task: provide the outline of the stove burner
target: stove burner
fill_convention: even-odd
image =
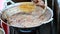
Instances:
[[[31,30],[18,30],[21,32],[31,32]]]
[[[12,27],[10,27],[10,34],[39,34],[40,33],[38,28],[38,30],[27,30],[15,29]]]

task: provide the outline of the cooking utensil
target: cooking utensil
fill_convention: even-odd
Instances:
[[[6,4],[6,8],[3,10],[2,11],[2,15],[3,17],[1,18],[6,19],[8,17],[6,16],[11,16],[12,15],[18,13],[20,13],[16,11],[16,13],[14,11],[13,14],[12,13],[11,11],[7,12],[7,14],[5,11],[9,9],[10,8],[23,4],[24,2],[19,3],[15,3],[10,1],[12,4],[8,6]],[[53,12],[47,5],[46,3],[46,8],[44,10],[48,9],[46,10],[48,10],[50,14],[49,13],[50,17],[49,20],[46,21],[41,23],[42,24],[38,25],[39,26],[43,24],[49,23],[49,22],[53,20]],[[33,27],[37,27],[38,26],[33,26]],[[31,28],[32,27],[27,27],[27,28]],[[4,12],[6,13],[4,14],[3,15]],[[13,27],[15,27],[14,25]],[[44,13],[44,12],[43,11],[43,13]]]

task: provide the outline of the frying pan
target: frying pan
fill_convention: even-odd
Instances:
[[[28,29],[30,33],[31,30],[39,29],[37,28],[41,26],[40,25],[48,23],[52,21],[53,19],[53,10],[47,6],[47,14],[49,13],[50,17],[49,16],[49,20],[43,22],[39,25],[30,27],[24,28],[13,26],[10,27],[13,27],[16,31],[16,29],[20,29],[20,31],[25,30],[27,33]],[[24,2],[19,3],[15,3],[11,1],[8,1],[12,3],[11,5],[7,6],[7,3],[5,6],[7,7],[5,8],[0,12],[2,12],[1,16],[4,16],[0,18],[4,19],[3,20],[7,18],[6,16],[8,15],[5,14],[10,14],[8,16],[10,16],[16,13],[18,13],[20,12],[16,12],[12,14],[10,13],[12,12],[10,12],[3,14],[4,12],[11,8],[12,8],[19,5],[23,4]],[[9,26],[10,26],[8,23],[5,23]],[[47,16],[48,16],[49,15],[47,15]]]

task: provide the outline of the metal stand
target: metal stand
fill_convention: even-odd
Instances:
[[[55,27],[54,23],[56,23],[52,21],[51,24],[51,34],[56,34],[55,31]]]

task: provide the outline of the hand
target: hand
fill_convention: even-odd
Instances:
[[[41,0],[33,0],[33,1],[37,6],[41,6],[43,9],[45,7],[44,4],[45,3]]]

